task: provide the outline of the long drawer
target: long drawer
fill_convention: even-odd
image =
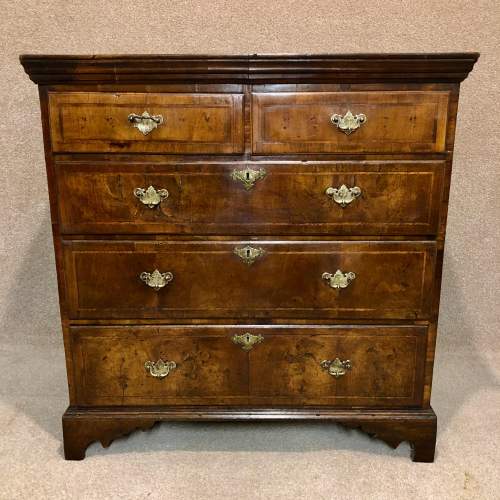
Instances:
[[[78,405],[134,405],[251,404],[273,406],[293,404],[374,407],[416,406],[421,403],[427,327],[403,326],[385,326],[381,327],[359,326],[350,327],[328,326],[289,327],[235,326],[208,327],[202,326],[167,327],[74,327],[70,328]]]
[[[436,234],[446,165],[441,161],[400,161],[264,163],[198,163],[176,164],[160,162],[129,161],[57,161],[56,166],[57,186],[59,194],[59,216],[62,232],[69,234],[151,233],[180,234],[258,234],[421,235]]]
[[[73,318],[155,318],[159,317],[182,318],[372,318],[425,319],[429,317],[432,298],[432,284],[437,244],[430,241],[412,242],[253,241],[63,241],[66,284],[66,300],[69,316]]]
[[[49,93],[50,128],[53,152],[131,152],[164,153],[243,153],[243,94],[145,93],[78,92]]]
[[[253,152],[257,154],[317,153],[376,153],[441,152],[445,150],[449,93],[442,91],[367,91],[361,92],[305,92],[253,93]]]

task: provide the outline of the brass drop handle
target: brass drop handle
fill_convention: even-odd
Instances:
[[[335,202],[343,208],[344,208],[353,201],[361,195],[361,189],[356,186],[350,188],[343,184],[339,188],[329,187],[325,190],[325,194],[329,197]]]
[[[337,114],[331,115],[330,119],[333,124],[341,131],[348,135],[349,135],[357,129],[363,124],[366,123],[367,119],[366,115],[362,114],[353,115],[349,109],[344,116]]]
[[[142,203],[150,208],[154,208],[158,205],[165,199],[170,195],[166,189],[156,189],[151,185],[147,188],[138,188],[134,189],[134,194]]]
[[[231,174],[231,178],[242,183],[246,190],[249,190],[253,188],[255,184],[259,179],[263,179],[266,175],[265,169],[261,168],[258,170],[254,170],[250,168],[246,168],[241,170],[234,169]]]
[[[144,135],[146,135],[163,123],[164,120],[162,115],[150,115],[146,110],[140,115],[134,113],[128,114],[128,121]]]
[[[350,272],[344,273],[340,270],[338,270],[333,274],[327,272],[323,273],[322,278],[326,280],[331,288],[338,289],[347,288],[352,281],[356,278],[355,272]]]
[[[144,282],[150,287],[157,291],[164,287],[173,280],[173,274],[170,272],[161,273],[157,268],[152,273],[146,272],[142,272],[139,277]]]
[[[343,376],[347,373],[347,371],[351,369],[351,364],[350,360],[344,360],[346,361],[340,360],[338,357],[333,360],[324,360],[320,362],[320,366],[325,370],[327,370],[330,375],[336,378]]]
[[[144,365],[146,371],[152,376],[159,379],[162,379],[168,376],[177,366],[174,361],[164,361],[161,359],[155,362],[151,361],[146,361]]]
[[[252,349],[256,344],[260,343],[265,339],[261,334],[254,335],[248,332],[243,334],[236,334],[232,336],[232,342],[240,346],[244,351],[248,351]]]

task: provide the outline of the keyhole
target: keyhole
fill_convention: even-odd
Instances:
[[[250,173],[247,171],[245,174],[246,180],[250,180]]]
[[[251,251],[250,249],[246,249],[246,256],[248,259],[251,255]]]

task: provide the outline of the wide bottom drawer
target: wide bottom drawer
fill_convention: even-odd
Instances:
[[[314,405],[372,407],[404,407],[421,405],[427,331],[425,326],[239,326],[104,327],[70,327],[77,405],[194,405],[201,404],[281,406],[294,405]]]

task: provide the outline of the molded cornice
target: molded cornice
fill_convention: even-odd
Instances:
[[[182,82],[219,83],[292,83],[311,82],[322,83],[419,82],[459,82],[465,79],[479,56],[477,52],[465,53],[405,54],[380,54],[256,55],[100,55],[88,56],[66,55],[20,55],[20,61],[31,80],[40,85],[48,84],[143,83],[178,83]]]

